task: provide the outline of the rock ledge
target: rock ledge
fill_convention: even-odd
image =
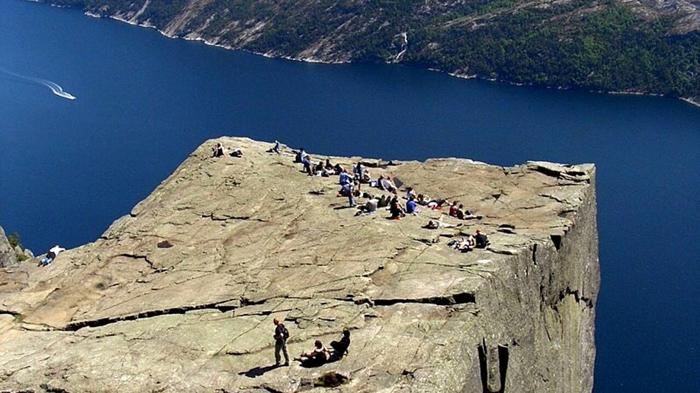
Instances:
[[[62,253],[53,265],[41,269],[30,263],[0,270],[0,391],[160,391],[296,392],[329,390],[348,392],[591,392],[593,382],[595,305],[599,284],[594,166],[530,162],[510,169],[459,159],[432,159],[425,162],[396,162],[371,168],[372,175],[388,174],[430,196],[457,199],[484,219],[464,222],[462,228],[422,229],[423,224],[441,214],[427,210],[399,221],[387,220],[387,213],[356,217],[344,198],[337,198],[337,178],[305,177],[287,149],[281,156],[264,152],[270,145],[243,138],[219,138],[226,146],[243,148],[244,157],[211,159],[210,148],[215,141],[207,141],[127,216],[120,218],[95,242]],[[295,361],[290,368],[268,368],[273,361],[272,317],[284,319],[290,331],[290,356],[311,348],[314,339],[329,343],[346,327],[352,330],[350,353],[343,360],[312,369],[302,368]],[[460,254],[446,245],[450,238],[479,228],[490,236],[490,247]],[[348,167],[360,158],[330,158]]]

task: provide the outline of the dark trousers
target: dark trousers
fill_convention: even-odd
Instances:
[[[281,339],[283,340],[276,340],[275,343],[275,355],[276,363],[279,364],[281,363],[281,357],[280,353],[281,351],[284,356],[285,360],[285,363],[289,363],[289,358],[287,348],[286,339]]]

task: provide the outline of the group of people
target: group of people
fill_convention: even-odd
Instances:
[[[451,203],[449,210],[449,215],[456,218],[461,220],[476,219],[480,219],[483,217],[472,214],[469,210],[464,209],[463,203],[458,205],[459,201],[455,201]]]
[[[489,244],[488,237],[477,229],[475,233],[457,239],[451,240],[447,245],[452,248],[461,252],[468,252],[476,248],[486,248]]]
[[[226,155],[228,150],[221,142],[217,142],[215,146],[213,148],[212,146],[213,157],[216,158],[222,157]],[[232,157],[242,157],[243,154],[241,149],[237,148],[236,148],[227,153],[229,154],[228,155]]]
[[[382,208],[388,208],[390,215],[389,219],[398,220],[407,215],[417,215],[420,206],[433,210],[439,210],[449,204],[448,215],[459,220],[481,219],[482,215],[476,215],[469,211],[458,201],[451,202],[443,198],[431,198],[424,194],[419,194],[411,187],[406,187],[405,205],[402,204],[398,196],[399,188],[391,177],[382,175],[374,181],[371,177],[369,171],[360,161],[352,167],[352,175],[338,163],[334,165],[327,159],[319,162],[317,166],[312,166],[310,157],[303,147],[295,152],[295,162],[303,164],[303,171],[312,176],[338,176],[340,188],[337,196],[348,197],[349,206],[358,208],[356,215],[371,214]],[[477,230],[475,234],[450,242],[450,246],[461,251],[469,251],[475,248],[486,248],[488,241],[486,236]],[[451,224],[443,222],[441,217],[437,220],[430,220],[423,228],[432,229],[458,227],[463,224]],[[363,183],[389,193],[389,195],[384,194],[377,196],[360,190]],[[363,205],[357,206],[356,199],[361,196],[367,199]],[[275,146],[267,151],[279,153],[279,142],[275,141]]]
[[[350,332],[347,328],[342,331],[342,337],[337,341],[330,342],[331,350],[327,349],[320,340],[315,340],[314,347],[310,352],[302,352],[296,360],[300,361],[301,365],[307,367],[317,367],[329,362],[340,360],[347,354],[350,344]],[[275,318],[273,322],[275,326],[275,331],[273,336],[275,340],[275,354],[276,366],[289,366],[289,359],[287,347],[287,341],[289,337],[289,332],[282,322]],[[286,363],[281,363],[282,354]]]

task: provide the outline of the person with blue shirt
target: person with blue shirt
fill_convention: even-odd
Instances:
[[[352,182],[352,178],[347,172],[345,169],[342,169],[339,175],[339,184],[342,186],[353,183]]]
[[[417,214],[418,210],[416,201],[415,200],[414,196],[410,196],[408,201],[406,204],[406,213],[409,214]]]

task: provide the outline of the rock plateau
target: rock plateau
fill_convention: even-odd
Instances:
[[[0,270],[0,391],[101,392],[185,391],[200,392],[591,392],[593,383],[595,306],[599,284],[594,166],[533,162],[507,168],[454,158],[390,163],[381,160],[330,157],[347,167],[362,159],[375,177],[387,173],[423,193],[458,200],[484,218],[465,222],[461,228],[425,229],[421,226],[441,213],[427,209],[399,221],[388,220],[386,212],[356,217],[344,198],[337,197],[337,178],[309,177],[301,173],[288,148],[280,155],[266,153],[269,144],[242,138],[220,138],[226,146],[242,148],[243,158],[211,158],[212,140],[201,146],[161,185],[92,243],[64,252],[46,269],[29,262]],[[316,368],[303,368],[296,362],[286,368],[273,368],[272,318],[283,319],[290,331],[290,356],[310,349],[316,338],[328,344],[346,327],[353,333],[349,354],[342,360]],[[448,247],[449,238],[479,229],[488,234],[491,246],[462,254]]]

